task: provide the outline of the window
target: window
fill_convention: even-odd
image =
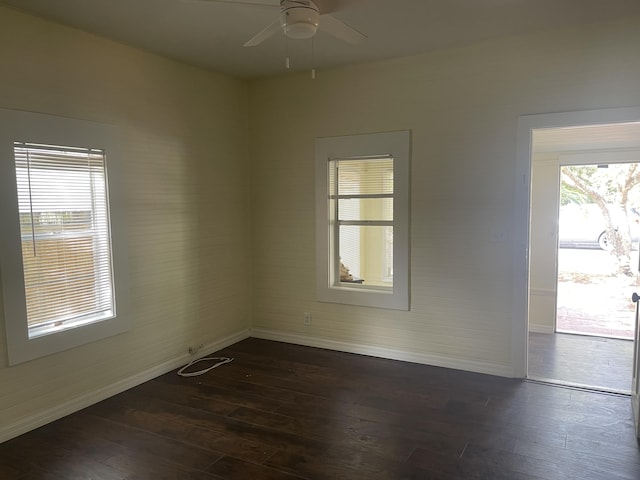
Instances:
[[[27,319],[29,338],[112,317],[114,310],[108,204],[107,206],[105,153],[101,150],[43,145],[14,142],[14,151],[18,197]]]
[[[316,139],[317,269],[317,297],[322,301],[407,310],[409,306],[408,278],[409,238],[409,131]]]
[[[2,126],[0,141],[3,157],[0,184],[3,191],[1,212],[3,231],[0,237],[0,263],[9,356],[11,364],[18,363],[122,332],[127,328],[123,313],[124,303],[124,281],[123,248],[119,201],[113,201],[118,181],[117,154],[112,128],[102,125],[23,112],[0,111]]]

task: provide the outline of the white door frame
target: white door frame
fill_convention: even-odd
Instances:
[[[519,117],[517,131],[516,171],[513,220],[514,230],[513,253],[513,313],[511,354],[512,376],[516,378],[525,378],[527,372],[529,301],[529,244],[530,216],[532,131],[536,129],[636,122],[640,121],[640,107],[595,110],[528,115]]]

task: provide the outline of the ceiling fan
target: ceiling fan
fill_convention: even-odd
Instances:
[[[280,16],[244,44],[245,48],[258,45],[279,31],[283,31],[286,37],[293,39],[305,39],[313,37],[319,29],[324,31],[337,38],[352,44],[357,44],[363,42],[367,37],[353,28],[329,14],[329,10],[319,7],[321,0],[279,0]],[[265,0],[198,0],[208,2],[241,4],[249,6],[269,6],[278,7],[273,1]],[[324,4],[335,3],[325,0]]]

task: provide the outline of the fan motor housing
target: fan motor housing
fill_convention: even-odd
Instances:
[[[304,2],[300,2],[285,0],[281,2],[281,12],[280,17],[281,25],[287,37],[295,39],[305,39],[313,37],[316,33],[319,25],[319,19],[320,15],[318,7],[312,1]]]

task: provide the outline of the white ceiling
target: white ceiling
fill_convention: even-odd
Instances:
[[[364,44],[352,46],[321,32],[315,37],[315,52],[312,56],[311,40],[285,40],[283,34],[272,37],[257,47],[243,48],[243,43],[278,17],[278,0],[252,0],[270,5],[261,6],[237,4],[230,0],[223,3],[192,0],[0,0],[4,4],[131,45],[212,70],[244,78],[286,73],[285,58],[288,51],[293,71],[313,68],[313,58],[318,69],[412,55],[449,47],[459,46],[482,40],[566,26],[596,23],[640,14],[640,0],[316,0],[322,11],[329,11],[335,16],[369,37]]]

